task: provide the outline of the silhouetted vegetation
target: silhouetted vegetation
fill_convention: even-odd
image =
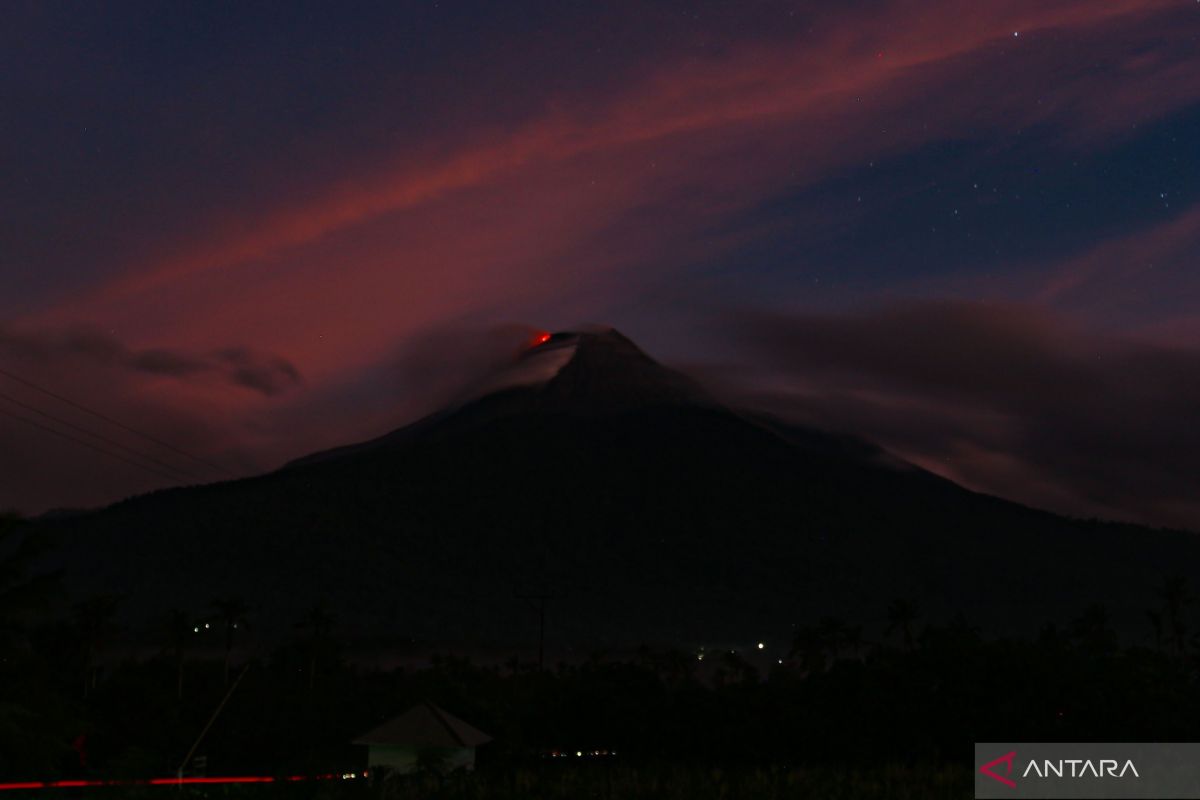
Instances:
[[[476,775],[398,777],[366,786],[309,784],[286,787],[291,796],[456,797],[892,797],[967,796],[972,769],[962,760],[974,740],[1192,740],[1200,714],[1200,641],[1190,634],[1186,584],[1169,579],[1162,591],[1162,635],[1147,627],[1147,645],[1122,646],[1100,604],[1031,638],[992,638],[963,620],[925,626],[911,603],[896,600],[888,608],[889,629],[875,642],[857,626],[833,617],[794,631],[792,648],[765,672],[755,670],[751,652],[698,653],[648,647],[620,659],[601,654],[540,672],[531,664],[478,665],[463,657],[441,656],[418,668],[377,670],[348,657],[334,618],[319,605],[294,622],[292,638],[268,651],[240,650],[228,641],[234,618],[242,631],[250,610],[233,602],[206,628],[187,612],[173,612],[157,646],[115,636],[105,597],[27,628],[23,646],[6,648],[0,694],[1,777],[7,779],[163,777],[172,775],[228,690],[226,675],[231,668],[240,676],[225,708],[197,750],[210,774],[336,774],[365,767],[365,752],[349,744],[355,736],[423,699],[432,699],[496,737],[481,751]],[[272,796],[284,787],[239,789],[248,796]]]

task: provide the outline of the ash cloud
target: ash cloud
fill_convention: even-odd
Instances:
[[[839,315],[743,313],[736,320],[741,342],[772,382],[758,381],[752,402],[793,418],[870,437],[909,459],[975,488],[1062,512],[1200,529],[1200,505],[1194,485],[1200,473],[1200,428],[1193,423],[1200,400],[1200,349],[1174,347],[1095,333],[1068,320],[1033,308],[968,302],[922,302]]]
[[[527,346],[539,329],[518,323],[490,324],[464,322],[451,322],[427,329],[406,341],[394,358],[393,369],[397,394],[405,398],[411,406],[425,412],[455,401],[487,384],[498,372],[513,365],[522,349]]]

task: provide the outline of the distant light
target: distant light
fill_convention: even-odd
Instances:
[[[576,757],[582,757],[583,754],[582,751],[577,751],[576,755],[578,756]]]
[[[194,626],[194,632],[197,633],[201,630],[200,629],[197,625],[195,628]]]
[[[777,663],[781,665],[783,664],[783,660],[778,658]]]
[[[1013,34],[1014,37],[1019,37],[1019,31],[1014,31]]]
[[[761,650],[765,648],[765,644],[763,642],[759,642],[757,645],[757,649]]]
[[[206,629],[210,629],[210,625],[209,623],[205,623],[204,628]]]

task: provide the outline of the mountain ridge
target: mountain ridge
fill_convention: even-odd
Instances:
[[[521,370],[575,347],[545,380],[506,385],[373,440],[300,459],[266,476],[167,491],[129,500],[92,514],[41,522],[62,541],[65,565],[82,593],[121,590],[145,620],[168,607],[200,607],[218,596],[240,596],[278,627],[322,599],[361,632],[402,631],[417,638],[510,642],[529,636],[529,621],[515,595],[520,586],[547,586],[557,597],[549,635],[579,647],[608,643],[731,641],[747,637],[782,636],[804,620],[831,615],[869,622],[897,597],[913,598],[930,618],[960,613],[998,630],[1062,623],[1096,601],[1112,604],[1114,619],[1134,631],[1165,577],[1200,561],[1200,540],[1184,534],[1071,520],[976,493],[912,466],[890,462],[872,445],[726,408],[682,376],[659,365],[619,333],[587,333],[548,338],[514,359]]]

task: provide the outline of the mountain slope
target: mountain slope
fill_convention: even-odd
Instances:
[[[1015,631],[1075,616],[1089,603],[1102,602],[1131,630],[1140,625],[1165,576],[1200,562],[1198,541],[1190,535],[1068,520],[970,492],[915,468],[896,464],[865,443],[783,426],[724,408],[688,379],[657,364],[614,331],[564,335],[528,351],[514,367],[524,377],[498,376],[490,392],[376,440],[308,457],[261,478],[155,493],[89,515],[45,523],[61,537],[74,584],[83,592],[122,591],[132,614],[149,620],[169,606],[200,609],[216,596],[242,595],[256,611],[261,626],[287,630],[305,606],[326,598],[348,629],[364,634],[386,632],[444,641],[528,641],[533,622],[516,592],[543,587],[553,594],[548,635],[560,644],[782,640],[796,623],[830,614],[874,624],[894,597],[913,598],[929,617],[963,612],[976,624]],[[555,366],[547,379],[531,381],[540,359]]]

